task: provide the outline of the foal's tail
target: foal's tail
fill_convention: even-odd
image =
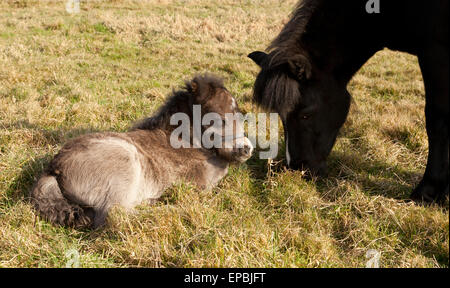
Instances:
[[[64,226],[69,226],[77,228],[87,228],[92,226],[95,213],[91,208],[84,208],[76,204],[69,201],[62,193],[56,178],[52,175],[45,173],[40,178],[31,191],[31,201],[35,208],[40,214],[43,217],[54,224],[58,224]]]

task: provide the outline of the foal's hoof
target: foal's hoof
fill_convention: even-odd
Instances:
[[[434,203],[439,204],[444,204],[446,199],[448,198],[449,192],[449,185],[447,185],[445,189],[440,188],[435,185],[433,185],[422,180],[420,183],[412,193],[410,197],[413,201],[419,204],[430,204]]]

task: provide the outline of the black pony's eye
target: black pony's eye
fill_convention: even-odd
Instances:
[[[300,109],[299,114],[300,119],[302,120],[306,120],[310,118],[314,115],[317,110],[317,106],[313,105],[314,106],[310,106]]]
[[[301,120],[307,120],[312,116],[310,115],[304,115],[300,116]]]

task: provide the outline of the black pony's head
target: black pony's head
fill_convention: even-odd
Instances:
[[[289,168],[306,170],[313,174],[326,174],[326,160],[335,142],[339,130],[345,121],[349,108],[351,98],[344,83],[336,79],[331,72],[321,71],[313,66],[307,56],[298,53],[294,54],[285,53],[275,50],[268,54],[257,51],[247,56],[260,66],[261,70],[256,79],[254,87],[254,100],[267,110],[277,112],[280,116],[284,126],[286,147],[286,158]]]

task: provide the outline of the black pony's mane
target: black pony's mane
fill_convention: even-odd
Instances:
[[[165,103],[151,117],[145,118],[140,121],[132,127],[132,130],[141,129],[149,130],[162,129],[171,130],[170,120],[171,116],[177,113],[181,112],[185,113],[191,117],[192,115],[192,108],[194,104],[199,104],[199,97],[205,96],[198,94],[202,91],[194,91],[193,85],[197,85],[197,88],[208,86],[212,88],[224,88],[223,79],[208,73],[206,74],[194,76],[194,80],[186,81],[184,86],[180,90],[174,91],[167,97]]]
[[[271,43],[267,49],[269,51],[282,51],[291,50],[296,48],[301,49],[299,45],[302,35],[306,32],[307,24],[314,12],[321,2],[321,0],[303,0],[297,3],[292,13],[288,22],[283,28],[279,34]]]
[[[264,67],[258,75],[254,87],[254,100],[267,110],[277,112],[284,118],[300,101],[299,83],[289,75],[288,62],[298,55],[308,56],[301,45],[301,38],[307,31],[309,22],[317,8],[322,2],[322,0],[303,0],[298,3],[292,13],[289,21],[283,28],[279,34],[272,42],[266,50],[269,52],[268,61],[264,63]]]

